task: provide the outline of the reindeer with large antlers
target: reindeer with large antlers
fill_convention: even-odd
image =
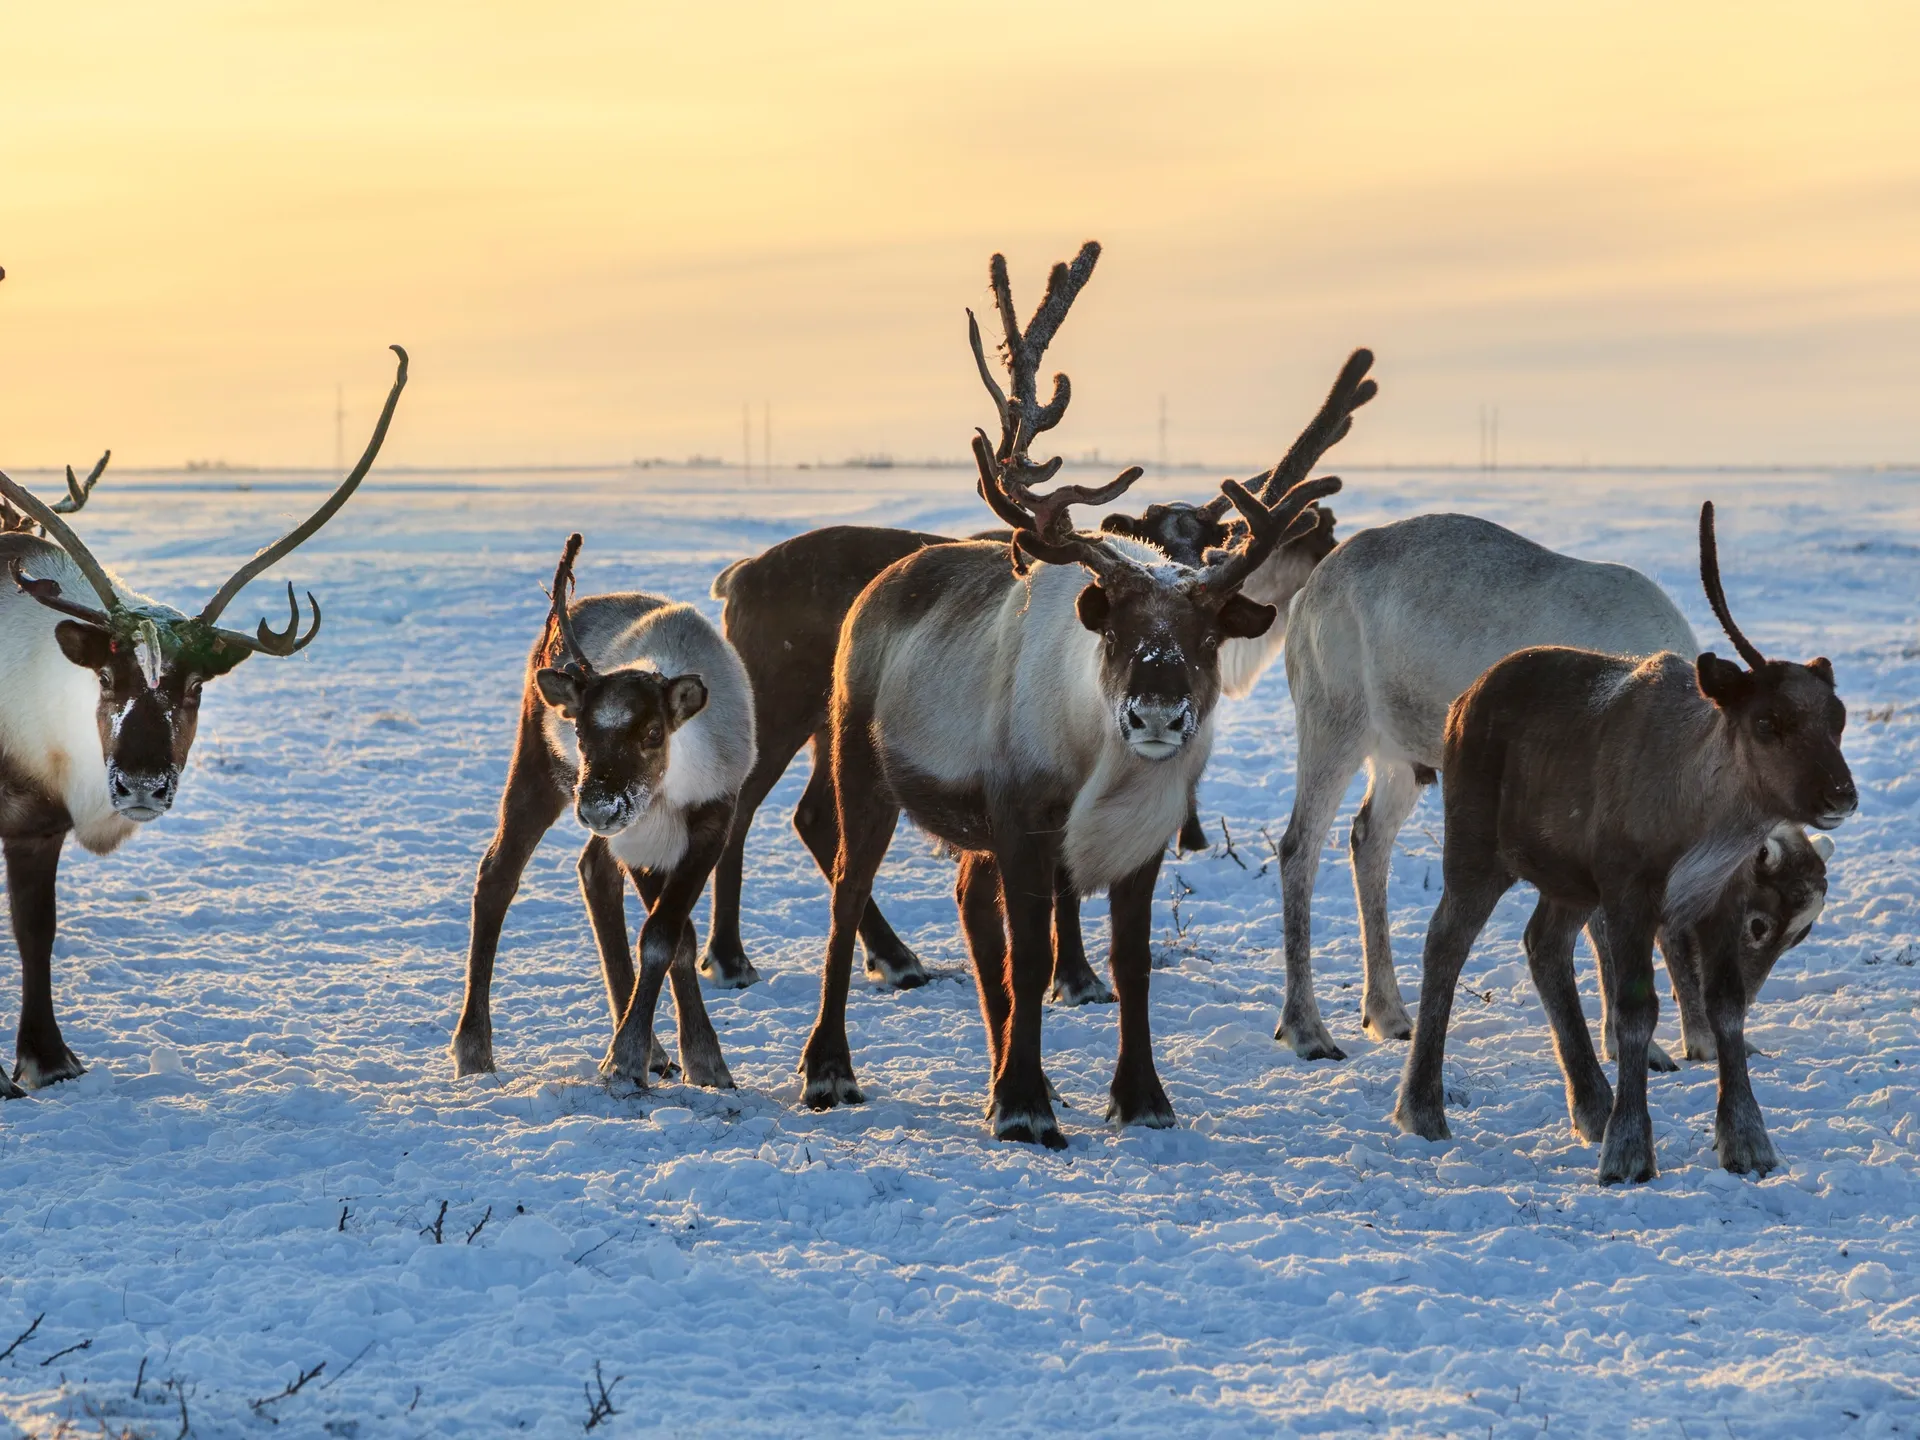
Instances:
[[[1721,585],[1710,501],[1702,506],[1699,534],[1703,588],[1745,667],[1707,652],[1691,662],[1669,651],[1640,660],[1557,646],[1526,649],[1498,661],[1451,706],[1441,771],[1445,807],[1444,888],[1427,932],[1419,1009],[1394,1119],[1403,1130],[1434,1140],[1447,1136],[1441,1066],[1454,989],[1466,957],[1498,901],[1518,879],[1534,884],[1542,899],[1525,934],[1530,969],[1552,1028],[1576,1131],[1601,1145],[1599,1183],[1645,1181],[1657,1174],[1647,1096],[1648,1054],[1658,1010],[1650,959],[1657,931],[1693,932],[1719,1068],[1717,1158],[1728,1171],[1765,1174],[1777,1164],[1751,1085],[1743,1027],[1748,999],[1740,958],[1752,858],[1781,821],[1831,829],[1856,809],[1857,793],[1840,745],[1846,715],[1827,658],[1799,664],[1767,659],[1734,624]],[[1571,961],[1575,937],[1592,916],[1614,994],[1618,1089],[1610,1094],[1581,1011]]]
[[[569,805],[590,833],[578,862],[580,884],[600,953],[614,1033],[602,1070],[645,1088],[649,1073],[670,1068],[652,1028],[662,984],[672,980],[682,1072],[694,1084],[730,1089],[732,1082],[700,993],[691,915],[730,833],[737,793],[755,757],[753,703],[746,672],[728,642],[692,607],[636,591],[569,599],[581,535],[570,536],[554,579],[549,616],[527,662],[516,748],[501,802],[498,829],[479,866],[473,898],[466,992],[451,1048],[457,1076],[494,1070],[490,997],[494,962],[504,918],[533,850]],[[624,881],[631,881],[647,907],[636,975],[623,904]]]
[[[1013,529],[1012,549],[985,541],[927,547],[887,568],[859,597],[840,635],[831,710],[831,759],[840,835],[820,1013],[802,1059],[805,1102],[817,1108],[860,1101],[844,1024],[853,947],[877,866],[901,810],[960,854],[956,901],[979,986],[992,1063],[991,1129],[998,1138],[1063,1147],[1041,1063],[1042,1002],[1051,970],[1050,922],[1057,876],[1063,871],[1078,894],[1109,890],[1113,976],[1120,1003],[1120,1051],[1107,1118],[1117,1124],[1171,1125],[1174,1114],[1154,1068],[1147,1009],[1152,895],[1165,845],[1180,825],[1211,747],[1211,714],[1221,689],[1222,643],[1265,635],[1277,616],[1240,590],[1278,546],[1320,527],[1309,503],[1338,489],[1339,481],[1304,476],[1375,391],[1364,351],[1353,357],[1308,434],[1269,479],[1279,497],[1269,506],[1233,480],[1222,489],[1246,523],[1240,543],[1194,569],[1121,537],[1074,531],[1068,508],[1117,496],[1140,474],[1132,469],[1106,485],[1038,491],[1060,462],[1033,463],[1028,447],[1062,418],[1071,390],[1061,375],[1047,404],[1037,398],[1037,365],[1100,253],[1090,242],[1072,265],[1055,266],[1039,309],[1024,331],[1017,322],[1003,257],[995,256],[989,273],[1007,337],[1008,389],[996,383],[971,325],[973,349],[1001,419],[1000,444],[974,439],[981,495]]]
[[[310,646],[320,628],[321,609],[310,593],[311,622],[303,634],[291,584],[287,588],[292,617],[282,632],[262,620],[252,636],[215,623],[247,584],[316,533],[355,492],[379,453],[407,377],[407,356],[397,345],[398,371],[369,443],[355,468],[307,520],[244,564],[194,617],[135,593],[114,580],[61,517],[82,508],[107,457],[82,486],[69,474],[69,499],[49,506],[0,473],[0,501],[44,530],[46,540],[18,531],[0,534],[0,643],[0,846],[4,846],[11,920],[22,963],[22,1003],[13,1084],[0,1075],[0,1099],[83,1074],[83,1066],[66,1044],[54,1013],[50,963],[56,923],[55,882],[61,852],[69,832],[90,852],[105,855],[170,808],[196,733],[202,687],[257,653],[286,658]],[[72,598],[90,589],[98,605]]]

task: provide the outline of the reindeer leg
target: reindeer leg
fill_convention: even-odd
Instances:
[[[867,956],[864,972],[869,980],[899,989],[912,989],[926,984],[930,978],[918,956],[899,938],[870,894],[857,929]],[[839,846],[839,821],[830,766],[817,760],[811,778],[794,815],[794,826],[823,872],[831,878]],[[824,753],[816,741],[816,758]]]
[[[1172,1127],[1176,1117],[1154,1065],[1149,1006],[1151,963],[1152,899],[1162,861],[1157,854],[1144,867],[1109,886],[1112,964],[1120,1005],[1119,1053],[1111,1088],[1107,1122],[1121,1126]]]
[[[728,988],[747,988],[762,978],[745,953],[740,931],[745,845],[756,812],[782,776],[807,736],[803,725],[796,735],[790,726],[781,730],[767,722],[766,704],[756,692],[756,760],[736,799],[732,831],[714,871],[712,909],[705,951],[699,963],[699,971],[715,985]]]
[[[868,732],[870,713],[858,712],[846,715],[832,737],[831,758],[840,843],[833,869],[833,895],[829,933],[823,970],[820,1009],[801,1058],[804,1103],[816,1110],[863,1102],[855,1079],[846,1032],[845,1014],[855,939],[871,894],[872,880],[885,854],[898,819],[899,808],[887,792]]]
[[[1659,941],[1677,1008],[1680,1014],[1682,1054],[1689,1060],[1712,1061],[1717,1058],[1716,1032],[1710,1018],[1705,993],[1700,934],[1693,930],[1683,931],[1677,936],[1663,930]],[[1676,1070],[1678,1066],[1662,1051],[1651,1056],[1655,1070]]]
[[[530,695],[523,704],[518,741],[502,800],[496,832],[480,863],[472,903],[471,933],[464,1004],[449,1047],[457,1077],[492,1072],[495,1067],[491,1038],[490,990],[496,952],[504,920],[528,861],[541,840],[567,806],[567,792],[556,782],[540,731],[539,701]]]
[[[1573,956],[1577,935],[1587,916],[1584,911],[1555,903],[1542,896],[1527,927],[1524,942],[1531,972],[1549,1022],[1567,1089],[1569,1112],[1575,1131],[1590,1143],[1600,1143],[1612,1105],[1612,1093],[1594,1050],[1580,1002]]]
[[[1657,1172],[1647,1099],[1648,1049],[1658,1017],[1658,997],[1653,983],[1652,954],[1658,917],[1639,892],[1643,887],[1631,879],[1603,899],[1605,918],[1604,936],[1614,982],[1615,1021],[1618,1055],[1614,1104],[1605,1131],[1597,1177],[1599,1184],[1638,1183],[1653,1179]]]
[[[51,836],[9,837],[3,842],[12,927],[22,962],[22,997],[13,1080],[0,1089],[0,1098],[9,1098],[84,1074],[84,1067],[66,1044],[55,1016],[51,980],[51,954],[57,925],[56,877],[65,831]]]
[[[1328,735],[1311,708],[1302,708],[1296,793],[1293,809],[1279,849],[1283,903],[1286,993],[1276,1039],[1286,1042],[1303,1060],[1344,1059],[1346,1054],[1335,1044],[1322,1019],[1313,990],[1311,950],[1311,908],[1321,851],[1347,786],[1364,753],[1359,735]]]
[[[1762,1177],[1779,1166],[1752,1088],[1744,1030],[1746,990],[1740,966],[1740,932],[1745,909],[1739,886],[1733,886],[1712,915],[1695,931],[1704,982],[1704,1002],[1718,1057],[1719,1087],[1715,1129],[1717,1158],[1726,1171]]]
[[[1498,902],[1514,881],[1499,866],[1488,843],[1470,858],[1455,853],[1469,849],[1470,837],[1462,834],[1456,842],[1457,825],[1449,824],[1446,841],[1446,883],[1430,923],[1425,943],[1418,1014],[1393,1119],[1401,1131],[1431,1140],[1451,1138],[1445,1115],[1443,1062],[1446,1034],[1459,976],[1470,950]]]
[[[990,853],[962,852],[957,868],[955,900],[973,967],[988,1047],[990,1081],[1000,1070],[1012,1000],[1008,967],[1008,950],[999,871]]]
[[[995,826],[996,834],[1016,836],[1014,844],[996,857],[1007,916],[1010,942],[1010,1010],[994,1085],[990,1120],[996,1138],[1064,1150],[1066,1142],[1055,1121],[1042,1062],[1042,1027],[1045,993],[1052,971],[1051,926],[1056,858],[1030,839],[1024,826],[1011,820]]]
[[[1369,759],[1370,786],[1350,832],[1350,850],[1354,883],[1361,921],[1365,977],[1362,1003],[1363,1029],[1376,1039],[1409,1040],[1412,1026],[1399,990],[1393,966],[1387,908],[1387,897],[1392,851],[1398,832],[1417,803],[1420,789],[1410,764],[1376,756]]]
[[[1091,969],[1086,957],[1081,924],[1080,899],[1063,863],[1056,872],[1053,914],[1054,955],[1050,1001],[1065,1006],[1114,1003],[1115,994]]]
[[[598,944],[611,1015],[611,1033],[617,1034],[635,990],[635,977],[624,905],[624,867],[612,854],[604,837],[592,836],[583,849],[577,866],[581,887]],[[667,1079],[675,1068],[656,1037],[653,1042],[648,1066],[650,1073]],[[642,892],[650,908],[653,898]]]
[[[682,924],[680,939],[669,971],[675,1011],[681,1066],[689,1083],[715,1089],[735,1088],[702,994],[694,958],[697,944],[690,912]],[[696,808],[689,817],[689,845],[679,864],[667,879],[634,871],[634,880],[652,913],[673,895],[690,892],[689,913],[731,831],[731,815],[725,801]]]

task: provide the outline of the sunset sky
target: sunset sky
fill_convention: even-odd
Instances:
[[[1282,449],[1354,344],[1374,347],[1383,391],[1345,449],[1353,461],[1474,461],[1481,405],[1497,405],[1510,463],[1920,460],[1920,10],[1880,5],[1196,4],[759,4],[205,3],[10,6],[0,73],[0,466],[86,461],[107,445],[125,465],[333,463],[336,383],[355,449],[390,378],[389,341],[409,346],[415,371],[387,456],[421,465],[581,462],[741,452],[741,402],[769,402],[778,463],[870,452],[960,458],[986,407],[966,351],[963,306],[983,304],[987,255],[1005,249],[1023,309],[1036,300],[1046,266],[1095,236],[1107,252],[1050,359],[1076,382],[1058,449],[1152,455],[1163,394],[1174,458],[1249,465]]]

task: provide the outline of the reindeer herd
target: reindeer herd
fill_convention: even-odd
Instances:
[[[569,807],[588,834],[577,868],[605,979],[612,1035],[601,1069],[640,1088],[675,1070],[653,1024],[664,983],[674,997],[679,1070],[692,1085],[733,1085],[699,982],[745,987],[759,978],[739,933],[745,847],[754,813],[803,745],[814,755],[794,825],[832,888],[817,1018],[800,1057],[801,1099],[815,1109],[862,1103],[845,1017],[857,940],[870,980],[905,989],[928,972],[883,916],[874,882],[903,811],[956,860],[955,900],[989,1042],[988,1122],[996,1138],[1063,1148],[1041,1044],[1045,1005],[1118,1001],[1119,1045],[1106,1119],[1117,1125],[1171,1126],[1175,1115],[1155,1067],[1149,1003],[1152,900],[1166,848],[1206,844],[1193,808],[1222,698],[1239,697],[1283,653],[1299,743],[1294,805],[1280,848],[1286,985],[1276,1037],[1309,1061],[1344,1059],[1314,1000],[1310,910],[1320,851],[1351,777],[1364,764],[1370,781],[1349,838],[1365,960],[1361,1023],[1376,1040],[1412,1041],[1393,1122],[1430,1140],[1447,1136],[1441,1069],[1452,998],[1464,960],[1500,897],[1520,879],[1539,892],[1523,943],[1564,1074],[1573,1128],[1600,1147],[1599,1182],[1641,1182],[1656,1174],[1646,1075],[1676,1066],[1654,1041],[1656,944],[1678,1005],[1685,1057],[1718,1064],[1717,1158],[1731,1172],[1764,1174],[1777,1164],[1751,1085],[1743,1018],[1778,957],[1806,936],[1824,902],[1830,830],[1856,808],[1831,664],[1770,660],[1741,633],[1721,588],[1711,503],[1700,514],[1701,583],[1741,663],[1703,652],[1674,602],[1637,570],[1565,557],[1470,515],[1421,515],[1334,540],[1333,479],[1311,473],[1377,391],[1369,351],[1355,351],[1312,420],[1277,466],[1198,505],[1158,504],[1078,529],[1072,509],[1118,501],[1142,473],[1135,467],[1103,486],[1052,485],[1062,463],[1030,455],[1070,402],[1066,375],[1042,399],[1039,365],[1101,253],[1092,241],[1050,281],[1023,328],[1002,256],[990,265],[1006,384],[968,314],[971,350],[1000,429],[973,438],[978,494],[1003,527],[967,537],[838,525],[800,535],[729,567],[713,582],[722,628],[688,605],[639,591],[573,596],[582,536],[568,537],[527,666],[508,781],[474,889],[465,997],[450,1047],[456,1075],[493,1071],[491,981],[504,920],[532,851]],[[107,461],[55,506],[0,478],[0,833],[23,988],[11,1097],[82,1073],[55,1020],[51,975],[55,873],[66,836],[104,854],[170,807],[193,740],[201,687],[253,654],[295,655],[318,634],[321,612],[248,635],[214,623],[242,588],[327,523],[373,465],[407,378],[400,368],[362,460],[312,517],[243,566],[194,617],[136,594],[110,576],[69,527]],[[1392,845],[1424,786],[1439,783],[1444,803],[1443,889],[1427,933],[1417,1019],[1407,1015],[1391,956],[1385,896]],[[1088,964],[1079,920],[1083,896],[1108,894],[1110,990]],[[1583,928],[1596,958],[1602,1007],[1598,1052],[1580,1006],[1573,954]],[[715,897],[703,955],[691,916],[711,877]],[[630,881],[647,912],[635,947],[622,898]]]

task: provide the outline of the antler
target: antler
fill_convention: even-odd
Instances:
[[[23,574],[20,560],[17,556],[9,558],[8,567],[10,576],[18,588],[48,608],[84,621],[102,629],[110,628],[111,622],[108,614],[62,598],[62,590],[58,582],[50,578],[34,579]]]
[[[1343,366],[1322,406],[1278,464],[1246,486],[1231,480],[1222,483],[1223,495],[1240,514],[1249,531],[1243,543],[1204,570],[1201,583],[1214,594],[1230,594],[1281,545],[1306,536],[1319,524],[1318,516],[1304,513],[1313,502],[1337,492],[1342,484],[1336,476],[1309,481],[1304,478],[1328,450],[1351,431],[1353,412],[1378,394],[1377,382],[1366,376],[1374,357],[1369,349],[1355,349]],[[1269,507],[1265,498],[1278,492],[1279,496]]]
[[[400,345],[389,346],[399,358],[396,377],[367,447],[356,466],[314,514],[280,540],[262,549],[223,585],[196,618],[210,626],[249,582],[297,548],[327,523],[355,491],[377,458],[408,375],[408,355]],[[313,611],[313,623],[305,635],[295,639],[300,616],[291,585],[287,593],[293,614],[286,631],[274,632],[263,618],[254,637],[215,627],[219,637],[260,653],[288,656],[306,647],[317,635],[321,620],[320,606],[309,592],[308,599]]]
[[[50,507],[0,472],[0,497],[30,517],[73,560],[110,613],[119,606],[119,599],[105,570],[60,516],[56,507]],[[94,479],[106,462],[104,456],[101,465],[96,467]]]
[[[1725,596],[1719,572],[1714,524],[1714,508],[1711,500],[1702,504],[1699,526],[1701,578],[1710,605],[1736,650],[1752,669],[1759,669],[1767,663],[1767,657],[1749,641],[1733,620]]]
[[[593,666],[580,645],[569,614],[567,601],[574,585],[573,564],[583,543],[583,536],[575,531],[568,538],[560,561],[556,569],[551,594],[551,619],[557,630],[564,651],[558,667],[580,677],[593,674]]]
[[[84,483],[77,481],[71,464],[66,467],[66,480],[69,492],[68,497],[54,504],[53,509],[61,514],[74,513],[84,507],[93,490],[110,459],[111,453],[110,449],[104,452],[91,471]]]

